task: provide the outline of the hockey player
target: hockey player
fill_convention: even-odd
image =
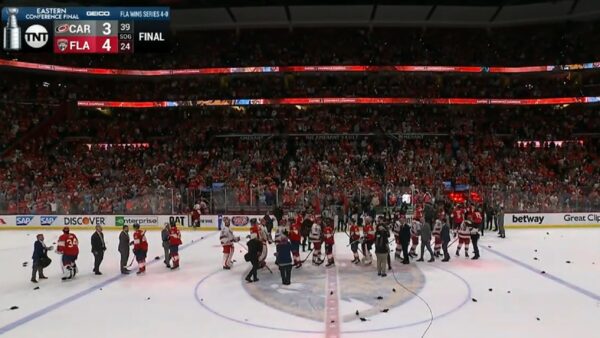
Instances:
[[[223,269],[227,270],[231,269],[233,262],[234,247],[234,243],[240,241],[240,238],[235,236],[234,235],[230,227],[230,220],[227,216],[223,220],[224,226],[221,230],[220,235],[220,241],[223,248]]]
[[[193,228],[200,227],[200,224],[201,208],[200,204],[196,204],[195,203],[194,208],[191,213],[191,221]]]
[[[137,261],[139,269],[136,274],[141,275],[139,274],[145,273],[146,259],[148,248],[148,244],[147,240],[145,236],[145,230],[141,230],[139,224],[136,223],[132,226],[134,227],[133,242],[134,246],[133,251]]]
[[[267,243],[272,245],[272,242],[269,237],[269,236],[265,227],[260,224],[257,224],[258,239],[262,244],[262,250],[260,255],[259,256],[259,264],[260,268],[262,268],[267,265],[266,264],[266,259],[268,252],[268,247]]]
[[[320,223],[320,217],[316,217],[315,221],[311,227],[309,238],[313,245],[314,250],[312,260],[313,264],[318,265],[322,264],[324,260],[321,259],[321,251],[322,235],[322,231]]]
[[[358,252],[359,244],[361,237],[360,228],[352,218],[348,218],[348,222],[350,225],[349,232],[350,230],[349,237],[351,250],[353,253],[354,258],[351,262],[356,264],[360,263],[360,260]]]
[[[480,235],[479,236],[479,231],[481,228],[482,224],[479,224],[471,223],[469,228],[470,238],[473,245],[474,255],[472,259],[475,260],[479,259],[479,253],[478,242]],[[477,212],[476,210],[475,213]]]
[[[327,261],[326,267],[329,267],[335,264],[334,261],[333,250],[333,246],[335,242],[334,235],[335,233],[333,227],[333,221],[330,222],[328,221],[324,229],[323,234],[325,246],[325,253],[327,257],[328,263]]]
[[[74,278],[78,271],[76,264],[77,259],[79,251],[78,244],[78,240],[75,234],[70,233],[69,227],[63,227],[63,234],[59,238],[57,244],[57,253],[62,254],[63,271],[63,275],[62,280],[66,280]]]
[[[464,214],[465,212],[461,205],[456,205],[452,213],[451,217],[453,222],[452,227],[455,231],[460,227],[464,220]]]
[[[372,263],[372,257],[371,250],[375,240],[375,230],[373,226],[371,217],[367,217],[365,221],[365,225],[363,228],[363,241],[362,248],[364,257],[364,261],[363,263],[367,265]]]
[[[435,222],[432,234],[434,238],[434,255],[435,257],[439,257],[441,255],[440,252],[442,244],[441,233],[442,225],[442,221],[438,219]]]
[[[173,263],[171,269],[173,270],[179,268],[179,261],[180,263],[178,251],[179,247],[182,243],[180,230],[177,227],[178,223],[172,222],[169,232],[169,250],[171,259]]]
[[[458,244],[456,252],[456,256],[460,256],[460,250],[464,243],[465,249],[465,257],[469,257],[468,251],[471,237],[471,234],[467,224],[471,222],[467,220],[463,221],[459,228],[457,232],[458,234]]]
[[[418,219],[414,218],[412,222],[411,229],[411,246],[409,254],[409,256],[413,257],[417,257],[416,250],[417,247],[419,243],[419,239],[421,228],[421,223]]]
[[[289,238],[291,245],[291,249],[295,268],[299,268],[303,265],[300,259],[299,250],[302,236],[301,235],[301,228],[302,218],[298,216],[295,221],[291,226],[289,234]]]
[[[480,230],[483,236],[484,223],[483,225],[483,214],[480,208],[474,208],[470,215],[471,223],[472,221],[473,226]]]
[[[274,237],[274,241],[277,245],[282,238],[284,237],[288,238],[289,234],[289,230],[290,231],[288,226],[287,219],[283,218],[278,224]],[[268,234],[268,229],[267,232]]]
[[[401,228],[402,226],[402,222],[401,217],[404,217],[402,216],[396,216],[392,227],[392,232],[394,236],[396,247],[395,252],[395,256],[396,260],[401,258],[401,253],[400,255],[401,250],[400,233]]]

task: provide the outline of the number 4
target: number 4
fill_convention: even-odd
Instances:
[[[108,52],[112,51],[111,50],[111,48],[110,39],[106,39],[101,48],[107,51]]]

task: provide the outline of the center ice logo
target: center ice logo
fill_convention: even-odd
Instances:
[[[312,269],[306,266],[301,273],[292,273],[292,285],[281,290],[273,288],[280,284],[280,280],[270,280],[271,276],[261,275],[261,282],[249,284],[243,283],[246,290],[254,299],[268,306],[293,315],[320,322],[324,320],[325,301],[327,290],[325,290],[325,269]],[[372,317],[380,314],[382,309],[393,309],[412,299],[414,295],[404,292],[391,276],[384,279],[372,273],[366,273],[362,266],[349,265],[344,267],[339,273],[340,303],[353,304],[352,306],[340,306],[340,311],[346,308],[348,312],[340,312],[340,319],[344,322],[350,322],[360,319],[354,312],[357,307],[361,308],[360,317]],[[402,271],[397,277],[403,285],[417,293],[421,291],[425,284],[425,278],[420,269],[413,265]],[[379,295],[383,299],[376,299]]]

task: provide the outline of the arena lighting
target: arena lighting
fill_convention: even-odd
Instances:
[[[324,105],[347,104],[359,105],[366,104],[415,105],[520,105],[524,106],[531,105],[557,105],[566,103],[583,104],[600,103],[600,97],[568,97],[546,98],[508,99],[482,98],[386,98],[364,97],[347,98],[339,97],[315,98],[291,98],[269,99],[245,99],[211,100],[165,101],[77,101],[78,107],[99,108],[164,108],[187,107],[216,106],[243,106],[276,105]]]
[[[408,65],[377,66],[357,65],[311,66],[267,66],[245,67],[223,67],[176,69],[151,70],[129,69],[97,68],[75,67],[28,62],[13,60],[0,59],[0,66],[15,68],[67,73],[74,73],[94,75],[139,76],[176,76],[232,74],[263,73],[300,73],[319,72],[323,73],[330,72],[397,72],[401,73],[410,72],[441,73],[504,73],[508,74],[550,72],[571,71],[600,69],[600,62],[562,65],[525,66],[521,67],[487,66],[430,66]]]
[[[530,140],[526,141],[517,141],[516,143],[519,148],[526,147],[532,147],[536,148],[549,147],[551,143],[556,147],[561,147],[565,145],[572,144],[578,144],[582,146],[584,145],[584,140],[552,140],[548,141]]]

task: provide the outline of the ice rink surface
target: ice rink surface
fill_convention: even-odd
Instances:
[[[117,231],[107,231],[105,235],[108,249],[101,270],[105,275],[97,276],[92,273],[93,257],[90,251],[90,231],[72,230],[80,239],[79,274],[74,281],[60,281],[60,257],[53,252],[48,255],[54,260],[44,273],[50,278],[37,284],[30,283],[31,258],[36,231],[0,231],[0,336],[29,338],[100,337],[212,337],[397,337],[421,337],[431,320],[427,306],[404,287],[420,295],[431,307],[434,319],[425,337],[464,338],[478,337],[495,338],[519,337],[526,338],[597,337],[600,330],[600,229],[537,229],[533,230],[509,230],[504,241],[491,232],[481,239],[481,259],[477,261],[454,256],[456,244],[451,247],[452,260],[448,263],[411,263],[408,267],[393,261],[393,272],[401,285],[397,283],[390,271],[385,279],[377,276],[375,266],[357,266],[350,263],[351,255],[346,234],[336,234],[336,267],[312,266],[309,259],[301,269],[292,271],[292,285],[283,287],[273,257],[274,246],[269,247],[268,263],[273,275],[264,269],[259,272],[260,283],[246,284],[243,278],[249,266],[243,260],[243,247],[237,244],[234,259],[238,260],[230,272],[221,269],[221,250],[217,232],[183,232],[184,245],[180,250],[182,269],[175,271],[167,270],[161,261],[153,258],[162,254],[159,232],[148,232],[150,266],[145,276],[121,275],[118,268]],[[57,241],[59,231],[44,231],[47,246]]]

